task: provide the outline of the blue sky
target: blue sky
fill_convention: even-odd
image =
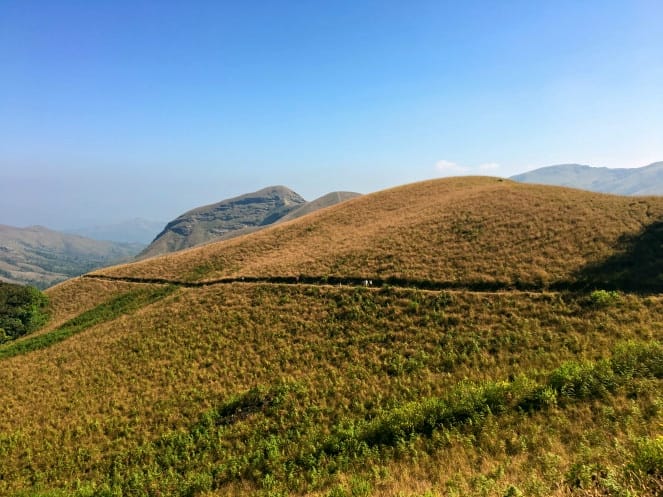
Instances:
[[[15,225],[41,224],[56,228],[70,228],[137,217],[166,221],[191,208],[274,184],[286,184],[310,200],[331,190],[369,192],[404,183],[453,174],[485,174],[506,176],[545,165],[573,162],[612,167],[637,167],[663,159],[663,7],[661,0],[589,1],[262,1],[70,1],[0,0],[0,223]]]

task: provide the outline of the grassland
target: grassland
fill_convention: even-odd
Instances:
[[[481,273],[483,267],[517,268],[512,277],[536,262],[541,272],[535,290],[472,291],[467,288],[430,290],[386,285],[378,287],[313,283],[240,282],[191,287],[79,278],[48,291],[56,323],[22,341],[49,344],[45,347],[25,347],[6,355],[0,346],[0,491],[1,495],[82,496],[194,495],[453,496],[577,495],[654,496],[663,492],[663,296],[652,289],[658,275],[650,274],[643,287],[634,292],[632,274],[657,267],[657,199],[628,199],[483,179],[461,179],[420,184],[375,195],[376,205],[361,198],[251,236],[103,272],[110,275],[200,281],[241,275],[278,277],[302,274],[297,254],[308,254],[317,266],[304,274],[324,275],[332,261],[345,261],[329,274],[346,277],[405,276],[421,281],[444,282],[447,265],[471,281],[494,283],[497,273]],[[474,268],[477,257],[469,252],[460,264],[467,236],[440,205],[440,197],[455,197],[466,212],[492,212],[480,203],[494,190],[493,201],[520,193],[541,196],[540,212],[555,212],[568,203],[596,220],[610,218],[606,230],[583,228],[569,234],[551,221],[539,236],[532,225],[512,226],[505,233],[518,235],[508,251],[490,253],[488,242],[507,226],[501,221],[531,222],[517,209],[485,219],[474,243],[489,260]],[[400,256],[412,272],[378,271],[381,262],[366,239],[376,242],[377,224],[393,234],[396,247],[410,235],[410,253]],[[568,242],[566,257],[526,259],[537,236]],[[453,235],[431,256],[425,225]],[[587,275],[589,287],[551,290],[551,283],[572,279]],[[430,197],[411,199],[419,207],[432,204],[431,211],[410,210],[406,198],[413,190]],[[359,225],[359,211],[368,218],[364,229],[348,226],[341,235],[331,220]],[[317,226],[309,251],[294,242]],[[648,254],[647,265],[629,266],[635,254]],[[333,244],[338,242],[342,256],[334,259]],[[575,260],[572,253],[582,249],[588,254]],[[603,247],[602,256],[588,252],[593,247]]]
[[[555,187],[526,185],[493,178],[452,178],[409,185],[353,199],[338,206],[242,238],[204,246],[157,259],[101,270],[98,274],[150,278],[165,278],[196,281],[228,277],[273,276],[356,277],[448,282],[457,286],[532,287],[538,288],[598,281],[601,287],[619,276],[622,285],[661,287],[661,282],[653,277],[651,269],[660,269],[660,255],[657,250],[647,258],[630,258],[623,275],[612,274],[603,264],[610,258],[624,253],[629,257],[641,244],[643,236],[662,240],[656,226],[663,216],[663,197],[638,198],[613,196]]]

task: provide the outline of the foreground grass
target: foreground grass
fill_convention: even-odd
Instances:
[[[407,290],[237,284],[181,290],[149,306],[91,326],[67,342],[0,362],[0,458],[0,494],[59,495],[191,495],[205,492],[220,495],[303,493],[342,495],[415,495],[428,491],[445,495],[503,495],[511,484],[529,495],[587,491],[593,475],[608,475],[621,487],[645,496],[653,475],[621,471],[638,459],[640,444],[656,444],[662,420],[661,382],[656,371],[663,334],[663,302],[658,296],[640,297],[615,293],[597,294],[456,293]],[[580,485],[571,477],[576,466]]]
[[[567,404],[608,398],[620,391],[628,395],[649,396],[660,389],[663,376],[663,347],[657,342],[632,342],[619,346],[611,358],[594,363],[568,362],[546,375],[541,383],[523,374],[513,381],[494,381],[477,384],[462,382],[441,397],[432,397],[382,410],[371,420],[346,417],[332,427],[329,433],[320,430],[308,417],[315,404],[315,394],[301,385],[283,383],[270,388],[254,388],[204,413],[198,422],[183,431],[167,432],[155,441],[131,451],[113,455],[104,463],[105,481],[79,489],[79,495],[152,495],[156,488],[172,496],[184,496],[222,488],[231,481],[250,480],[267,491],[304,491],[323,486],[338,472],[361,472],[363,465],[415,454],[421,449],[430,454],[440,452],[439,446],[456,434],[482,435],[486,426],[504,417],[527,422],[528,413],[560,407],[555,414],[565,416],[564,408]],[[627,487],[644,492],[657,490],[663,474],[663,438],[644,438],[637,443],[624,470],[611,480],[597,468],[579,462],[569,470],[566,478],[571,488],[602,487],[609,491]],[[242,427],[252,421],[252,433]],[[477,449],[489,449],[480,443]]]

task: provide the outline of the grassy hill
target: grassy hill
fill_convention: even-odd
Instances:
[[[602,286],[616,284],[637,286],[650,285],[657,287],[661,282],[650,266],[658,264],[658,252],[625,261],[620,276],[603,266],[619,254],[627,258],[636,250],[641,239],[658,238],[657,224],[663,217],[663,197],[627,198],[554,187],[526,185],[500,179],[471,177],[422,182],[352,199],[334,208],[311,214],[297,221],[268,228],[251,236],[209,245],[161,258],[102,270],[95,273],[118,277],[162,278],[191,281],[244,277],[301,276],[440,282],[451,286],[488,288],[561,286],[596,281]]]
[[[656,288],[660,241],[658,236],[663,200],[656,198],[624,198],[550,187],[529,186],[488,178],[460,178],[409,185],[360,198],[245,237],[106,270],[50,288],[51,321],[42,330],[0,347],[0,495],[292,495],[349,496],[659,495],[663,487],[663,298]],[[351,283],[363,277],[390,284],[368,287]],[[647,271],[641,288],[632,277]],[[237,278],[235,282],[213,283],[212,279]]]
[[[140,244],[122,243],[95,240],[76,235],[63,233],[38,226],[23,228],[0,225],[0,279],[13,283],[30,284],[40,288],[45,288],[68,278],[79,275],[99,267],[108,265],[131,259],[144,247]]]

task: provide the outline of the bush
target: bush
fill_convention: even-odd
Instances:
[[[47,304],[47,297],[35,287],[17,285],[0,282],[0,343],[14,340],[35,330],[46,322],[45,308]]]
[[[663,477],[663,435],[658,437],[649,439],[650,438],[643,439],[639,441],[633,456],[633,461],[629,468],[634,472],[658,477]]]
[[[605,361],[601,361],[595,364],[570,362],[564,364],[552,372],[549,378],[549,386],[561,396],[578,399],[591,398],[598,398],[603,397],[606,393],[614,390],[618,382],[609,362]]]
[[[617,303],[620,299],[620,295],[617,291],[595,290],[590,295],[590,301],[593,306],[598,308],[602,308],[609,307]]]
[[[619,345],[616,350],[611,360],[612,368],[616,373],[626,378],[637,377],[646,377],[663,378],[663,346],[657,342],[652,341],[650,342],[627,342]]]

